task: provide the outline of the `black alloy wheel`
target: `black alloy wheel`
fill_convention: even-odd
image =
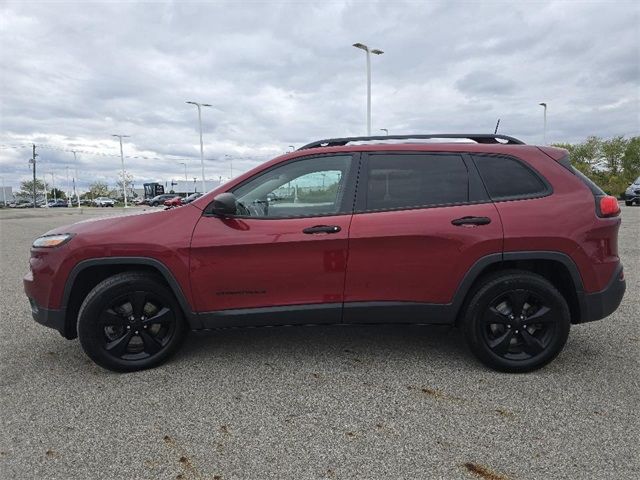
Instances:
[[[171,291],[155,276],[134,271],[115,275],[98,284],[87,296],[80,310],[78,320],[78,334],[83,348],[89,357],[103,367],[117,371],[133,371],[155,366],[163,362],[176,350],[184,336],[186,330],[182,312]]]
[[[465,335],[470,348],[482,362],[497,370],[513,372],[526,372],[542,367],[557,356],[566,342],[570,327],[570,313],[566,300],[548,280],[541,276],[528,272],[514,271],[496,273],[486,278],[475,292],[468,304],[464,320]]]

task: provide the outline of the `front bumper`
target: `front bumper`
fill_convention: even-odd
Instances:
[[[624,200],[627,201],[640,201],[640,194],[636,193],[630,193],[626,192],[624,196]]]
[[[606,317],[615,311],[620,304],[624,295],[626,288],[626,283],[623,272],[623,267],[620,263],[607,287],[603,290],[599,292],[590,294],[585,294],[581,302],[582,311],[580,323],[595,321]]]
[[[57,310],[41,308],[37,304],[32,298],[29,298],[29,302],[31,307],[32,318],[38,323],[47,327],[55,329],[65,338],[69,338],[65,330],[66,320],[65,310]]]

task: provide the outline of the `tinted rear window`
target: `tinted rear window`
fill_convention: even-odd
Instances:
[[[484,183],[492,200],[506,199],[528,197],[542,195],[547,192],[548,188],[538,175],[529,168],[520,162],[512,158],[506,157],[484,156],[473,156]]]
[[[385,154],[383,155],[371,155],[368,162],[367,209],[372,210],[407,208],[422,206],[458,203],[468,202],[468,173],[465,165],[460,155],[418,154]]]

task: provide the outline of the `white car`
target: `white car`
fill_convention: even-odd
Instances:
[[[98,197],[93,202],[95,206],[100,207],[114,207],[115,203],[115,201],[114,200],[107,197]]]

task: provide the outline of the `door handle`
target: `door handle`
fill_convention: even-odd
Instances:
[[[466,216],[464,217],[452,220],[451,223],[456,226],[473,225],[485,225],[491,223],[491,219],[487,217]]]
[[[335,225],[331,226],[327,225],[315,225],[317,226],[310,227],[303,229],[303,233],[308,234],[326,233],[329,234],[337,233],[341,231],[341,227]]]

